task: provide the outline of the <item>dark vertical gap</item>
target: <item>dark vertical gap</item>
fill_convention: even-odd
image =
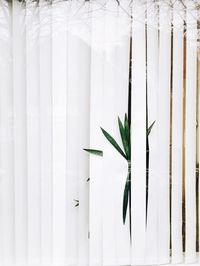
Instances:
[[[128,117],[129,127],[131,124],[131,92],[132,76],[132,38],[130,35],[130,48],[129,63],[129,77],[128,92]]]
[[[148,89],[147,72],[147,39],[147,22],[145,25],[145,58],[146,76],[146,227],[147,225],[148,207],[148,196],[149,178],[149,140],[147,132],[148,132]]]
[[[173,105],[172,106],[173,98],[173,25],[171,25],[171,60],[170,85],[170,145],[169,149],[170,149],[169,155],[170,153],[169,164],[169,201],[170,211],[169,209],[170,215],[170,257],[172,254],[172,125],[173,127],[172,123]]]
[[[198,149],[199,145],[199,84],[198,75],[199,71],[198,56],[198,49],[197,52],[197,66],[196,91],[196,252],[199,252],[199,153]]]
[[[132,30],[130,33],[130,47],[129,64],[129,74],[128,91],[128,118],[129,128],[131,128],[131,94],[132,78]],[[131,211],[131,180],[130,181],[129,196],[128,195],[129,207],[129,220],[130,226],[129,224],[130,234],[130,242],[131,240],[132,232],[132,228]],[[131,179],[131,175],[130,174],[130,179]]]
[[[186,35],[185,37],[186,29],[186,24],[184,21],[184,26],[183,53],[183,94],[183,141],[182,145],[183,151],[183,167],[182,172],[183,170],[182,181],[182,236],[183,248],[183,252],[185,252],[186,227],[186,223],[185,197],[185,127],[186,105]]]

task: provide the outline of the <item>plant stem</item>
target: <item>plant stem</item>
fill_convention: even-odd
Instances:
[[[145,52],[146,69],[146,226],[147,224],[148,206],[148,195],[149,177],[149,146],[148,129],[148,90],[147,73],[147,24],[145,24],[145,33],[146,39],[145,46],[146,54]]]
[[[129,76],[128,93],[128,118],[129,128],[131,128],[131,95],[132,77],[132,36],[131,38],[132,34],[131,32],[130,37],[130,49],[129,66]],[[131,208],[131,158],[130,161],[128,163],[128,167],[130,183],[129,194],[129,219],[130,239],[130,243],[131,241],[132,229],[132,225]],[[131,130],[130,131],[131,133]]]
[[[128,164],[129,178],[130,182],[129,195],[129,219],[130,225],[129,227],[130,231],[130,243],[132,239],[132,228],[131,221],[132,223],[131,208],[131,162],[128,162],[129,166]]]
[[[149,178],[149,140],[147,135],[146,140],[146,224],[147,226],[147,222],[148,206],[148,194]]]

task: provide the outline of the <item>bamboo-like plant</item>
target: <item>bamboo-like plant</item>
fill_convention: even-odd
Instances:
[[[101,129],[103,134],[106,138],[111,144],[120,154],[127,162],[128,166],[128,171],[125,184],[123,198],[123,206],[122,211],[123,223],[125,224],[127,212],[128,205],[128,201],[130,205],[130,199],[131,181],[131,128],[129,125],[127,114],[126,113],[124,119],[123,124],[119,117],[118,118],[118,125],[120,133],[120,135],[123,147],[120,147],[120,146],[117,142],[107,131],[102,128]]]
[[[131,194],[130,196],[131,188],[131,126],[128,120],[128,118],[127,114],[125,114],[123,124],[119,117],[118,118],[118,126],[119,128],[122,145],[124,147],[120,147],[120,146],[117,142],[106,130],[101,127],[102,132],[105,137],[109,142],[120,154],[127,162],[128,166],[128,171],[125,184],[123,196],[123,204],[122,213],[123,223],[125,224],[126,220],[128,205],[131,206]],[[93,155],[103,156],[103,151],[99,150],[89,149],[83,149]],[[152,129],[155,122],[155,120],[147,129],[146,136],[148,142],[148,137]]]

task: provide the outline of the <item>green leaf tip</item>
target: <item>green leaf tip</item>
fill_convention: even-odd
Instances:
[[[119,145],[113,137],[106,131],[101,127],[102,132],[106,138],[115,149],[127,160],[127,158],[125,154]]]
[[[123,123],[128,122],[128,117],[127,113],[125,113],[124,121],[125,122]]]
[[[118,124],[121,138],[122,142],[126,157],[127,161],[129,158],[129,137],[126,131],[127,131],[126,125],[126,121],[124,124],[124,127],[122,123],[122,122],[118,116]]]
[[[103,151],[102,150],[92,149],[82,149],[85,151],[93,155],[95,155],[103,157]]]
[[[79,200],[75,199],[73,200],[76,202],[75,207],[78,207],[79,205]]]
[[[156,121],[154,121],[149,127],[147,131],[147,135],[149,136],[149,134],[150,134],[153,127]]]

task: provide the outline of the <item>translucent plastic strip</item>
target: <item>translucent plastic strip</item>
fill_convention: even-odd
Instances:
[[[132,86],[132,108],[131,123],[132,127],[131,134],[132,155],[131,160],[133,165],[131,169],[132,180],[131,185],[132,191],[131,195],[132,195],[131,203],[132,207],[132,233],[131,256],[131,265],[137,265],[144,264],[145,260],[145,251],[146,229],[146,64],[145,57],[146,53],[145,48],[145,24],[139,22],[133,19],[132,26],[132,38],[133,42],[132,47],[132,75],[133,79]],[[143,5],[138,2],[133,7],[132,11],[133,13],[133,17],[139,13],[142,21],[145,19],[145,14]]]
[[[158,205],[158,263],[169,263],[170,257],[170,248],[169,250],[170,242],[170,221],[169,216],[170,212],[169,197],[169,181],[170,177],[169,175],[169,171],[170,131],[170,81],[171,59],[171,53],[170,49],[171,45],[171,34],[170,13],[166,11],[164,5],[159,8],[159,23],[160,27],[159,36],[159,67],[158,76],[159,80],[158,91],[158,118],[156,122],[157,126],[158,134],[158,159],[157,163],[158,185],[158,199],[157,197]]]
[[[91,54],[91,76],[90,99],[90,149],[102,149],[104,141],[100,128],[103,120],[103,114],[102,110],[103,106],[103,95],[102,93],[104,84],[103,83],[104,59],[103,55],[104,41],[105,36],[104,35],[104,13],[100,7],[94,1],[91,7],[93,11],[92,14],[92,28],[91,45],[92,49]],[[89,230],[90,234],[89,247],[89,264],[95,266],[102,265],[103,249],[102,244],[103,244],[102,240],[103,235],[102,226],[103,226],[102,222],[102,189],[103,185],[102,172],[102,158],[94,155],[90,155],[90,196],[89,211],[90,209],[89,218]]]
[[[185,259],[187,263],[192,263],[196,262],[196,164],[196,100],[196,70],[197,50],[196,43],[197,33],[195,27],[197,23],[193,15],[190,10],[193,6],[188,6],[188,10],[186,14],[187,31],[186,36],[186,118],[185,141],[185,193],[186,215],[186,250]],[[193,28],[189,27],[193,24]]]
[[[53,192],[53,263],[58,264],[66,264],[66,217],[66,169],[67,141],[66,143],[67,131],[66,125],[67,117],[66,113],[67,103],[67,80],[66,76],[67,70],[67,49],[66,14],[66,2],[57,2],[52,5],[52,93],[53,123],[52,121],[53,131],[52,139],[53,145]],[[60,25],[60,18],[62,22]]]
[[[1,263],[8,264],[14,264],[14,244],[14,196],[14,172],[13,149],[13,97],[12,74],[12,53],[11,38],[12,38],[10,30],[11,24],[11,14],[10,9],[8,4],[1,0],[0,5],[0,16],[1,26],[0,41],[0,78],[1,82],[0,89],[0,148],[0,168],[1,184],[0,215],[1,219],[0,226],[0,239],[0,248],[1,250],[0,255],[0,259]],[[4,38],[6,34],[7,38]]]
[[[76,141],[77,143],[76,149],[77,173],[77,185],[78,195],[75,195],[79,201],[79,206],[77,207],[73,207],[77,213],[77,265],[89,266],[89,189],[90,183],[89,176],[89,156],[82,148],[89,148],[89,113],[90,105],[89,107],[90,99],[90,73],[91,53],[90,40],[88,35],[88,31],[81,31],[85,26],[82,22],[83,17],[86,16],[86,19],[90,27],[91,19],[89,21],[90,3],[85,3],[81,2],[77,2],[78,4],[74,8],[72,14],[76,13],[75,21],[72,20],[69,24],[69,32],[71,40],[69,46],[68,54],[70,55],[71,53],[69,65],[74,65],[69,73],[72,73],[71,78],[72,78],[71,83],[73,85],[70,91],[74,93],[72,95],[77,106],[72,107],[71,104],[75,105],[69,100],[69,107],[73,109],[73,117],[76,118],[75,131],[77,131]],[[73,48],[75,48],[74,52],[72,53]],[[82,12],[74,12],[79,10]],[[81,32],[81,34],[76,34]],[[73,205],[75,206],[75,201]]]
[[[67,76],[68,80],[67,84],[68,88],[67,103],[67,119],[68,123],[67,130],[67,168],[67,185],[66,189],[67,197],[67,256],[77,264],[84,265],[88,265],[89,255],[88,222],[89,224],[88,213],[88,205],[89,181],[87,181],[89,177],[89,161],[88,154],[82,148],[89,148],[89,108],[90,74],[90,48],[87,37],[87,31],[82,31],[84,28],[82,22],[82,13],[87,16],[87,12],[89,11],[89,4],[85,4],[82,2],[75,1],[67,6],[68,18],[67,22],[68,28],[67,61]],[[77,207],[76,205],[76,200],[80,201]]]
[[[115,135],[120,144],[121,143],[118,129],[117,124],[116,116],[118,116],[123,120],[125,115],[128,111],[128,88],[130,84],[129,81],[130,52],[130,35],[131,21],[130,17],[123,11],[122,7],[129,10],[128,2],[124,2],[119,6],[117,7],[117,11],[115,15],[117,22],[117,30],[115,33],[114,44],[118,43],[120,45],[115,48],[115,53],[113,56],[115,59],[115,66],[113,66],[114,72],[114,87],[115,92],[114,107],[114,117],[111,119],[114,121],[115,129]],[[120,156],[116,154],[115,159],[114,157],[116,173],[114,174],[117,178],[117,186],[115,186],[115,203],[114,207],[115,211],[115,228],[116,234],[115,238],[116,244],[116,265],[126,265],[130,264],[130,234],[129,227],[130,229],[129,216],[129,212],[127,212],[127,217],[125,225],[123,223],[122,216],[123,196],[127,173],[127,164],[125,160]]]
[[[39,16],[38,12],[39,10],[36,5],[36,4],[31,1],[27,1],[26,4],[26,83],[27,87],[26,91],[27,129],[27,170],[28,214],[28,259],[29,263],[33,263],[37,264],[40,260],[40,255],[41,249],[40,245],[41,231],[40,223],[41,219],[40,215],[41,213],[40,206],[40,189],[41,191],[40,182],[41,184],[40,175],[40,125],[39,121],[40,111],[39,101],[40,103],[39,94],[39,51],[38,47],[39,41],[39,32],[37,26],[39,22]]]
[[[67,26],[67,43],[66,47],[67,55],[67,70],[66,74],[67,86],[67,94],[66,113],[67,117],[66,136],[66,145],[67,149],[66,154],[66,218],[66,247],[67,265],[77,264],[78,260],[78,215],[79,207],[75,207],[76,203],[75,200],[78,200],[78,165],[77,154],[80,148],[79,145],[79,119],[78,115],[79,111],[79,92],[81,84],[80,83],[79,74],[81,70],[78,69],[79,59],[78,50],[79,52],[79,40],[76,35],[73,34],[73,28],[75,31],[75,21],[73,21],[73,15],[77,12],[78,8],[77,1],[75,1],[66,4]],[[78,203],[81,205],[81,202]]]
[[[171,231],[172,245],[172,263],[181,263],[183,259],[182,227],[182,183],[183,153],[183,149],[182,145],[183,141],[183,55],[183,24],[181,28],[180,25],[182,24],[176,12],[174,10],[173,19],[174,30],[173,33],[173,73],[172,96],[172,193],[171,212],[172,210],[171,219],[171,225],[172,233]],[[176,8],[178,8],[180,4],[176,4]],[[179,29],[177,31],[176,26],[179,25]]]
[[[158,126],[158,101],[157,97],[158,89],[158,30],[153,23],[156,23],[157,9],[152,5],[151,1],[147,6],[147,84],[148,106],[148,128],[155,121],[154,125],[148,138],[149,144],[149,169],[147,169],[149,177],[148,188],[148,201],[147,218],[146,241],[146,249],[145,260],[147,264],[156,264],[158,261],[158,241],[157,243],[158,235],[158,181],[159,177],[157,173],[158,163],[158,134],[157,130]],[[158,17],[157,22],[158,24]]]
[[[46,4],[46,1],[40,1],[39,20],[40,29],[39,32],[40,36],[39,37],[39,72],[40,70],[39,79],[39,85],[40,89],[39,94],[40,101],[39,99],[40,121],[40,160],[41,182],[41,262],[45,264],[50,264],[52,261],[52,193],[52,77],[52,68],[51,31],[51,6]]]
[[[26,125],[26,55],[24,23],[25,13],[25,9],[22,8],[21,3],[17,1],[13,1],[12,9],[13,21],[12,25],[13,29],[13,106],[14,120],[13,124],[14,128],[14,174],[15,184],[14,182],[15,190],[14,192],[15,202],[15,255],[16,263],[27,263],[27,192],[27,146],[26,137],[27,139],[26,130],[27,130]]]
[[[102,200],[103,206],[103,265],[116,265],[116,236],[118,233],[115,226],[116,213],[115,209],[121,210],[121,215],[117,218],[122,222],[122,205],[115,206],[115,202],[116,196],[120,197],[117,193],[120,185],[119,179],[126,178],[127,174],[125,171],[119,171],[118,167],[122,164],[124,160],[105,138],[102,133],[104,154],[103,163],[103,170],[102,174],[103,184],[102,191],[104,192],[104,196]],[[113,136],[119,144],[119,138],[118,123],[117,119],[119,114],[116,113],[114,108],[117,100],[117,96],[116,92],[117,84],[115,83],[116,69],[117,68],[116,61],[116,53],[117,49],[115,45],[117,36],[116,37],[117,29],[117,4],[113,1],[106,3],[105,20],[105,32],[104,47],[105,51],[104,64],[104,87],[102,88],[103,98],[103,120],[100,125]],[[106,49],[107,45],[109,45],[111,49]],[[110,191],[113,186],[112,193]],[[124,100],[121,96],[122,102]]]

